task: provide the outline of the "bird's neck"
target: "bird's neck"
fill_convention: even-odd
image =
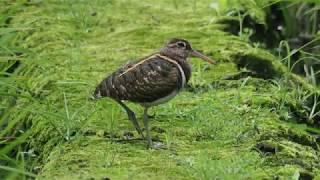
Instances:
[[[165,53],[162,51],[159,52],[160,55],[165,56],[177,62],[182,68],[186,77],[186,81],[187,83],[190,78],[191,74],[191,67],[188,62],[187,59],[187,57],[182,57],[178,55],[171,54]]]
[[[182,68],[186,77],[186,82],[188,82],[189,78],[190,80],[191,72],[191,67],[188,62],[187,59],[187,58],[183,59],[176,59],[176,60]]]

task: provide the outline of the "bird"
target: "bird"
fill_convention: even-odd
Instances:
[[[128,118],[133,124],[136,130],[142,138],[147,140],[147,148],[154,148],[150,132],[148,111],[151,107],[159,105],[167,102],[177,95],[187,84],[191,76],[191,67],[188,61],[189,56],[197,57],[211,64],[216,64],[216,62],[207,56],[192,48],[190,43],[187,40],[179,38],[172,38],[158,51],[148,56],[125,64],[101,81],[96,88],[92,96],[93,99],[99,99],[105,97],[109,97],[115,101],[126,111]],[[143,122],[147,136],[144,136],[143,132],[137,120],[134,112],[126,105],[124,101],[128,101],[139,104],[144,108],[143,115]]]

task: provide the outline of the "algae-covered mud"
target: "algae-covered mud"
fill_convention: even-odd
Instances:
[[[319,34],[320,6],[317,1],[300,2],[207,0],[200,1],[186,0],[139,0],[45,1],[32,0],[28,1],[0,1],[0,179],[208,179],[320,179],[319,136],[319,90],[317,86],[319,53]],[[218,64],[213,66],[193,58],[189,60],[193,68],[192,77],[187,87],[177,96],[167,103],[152,108],[150,113],[153,117],[150,122],[153,139],[166,145],[165,149],[146,149],[146,141],[140,138],[121,106],[107,98],[95,101],[89,99],[98,83],[124,63],[151,54],[163,46],[169,39],[175,37],[187,39],[195,47],[216,60]],[[138,104],[127,103],[136,113],[140,123],[143,110]],[[297,19],[291,17],[292,9],[299,15]]]

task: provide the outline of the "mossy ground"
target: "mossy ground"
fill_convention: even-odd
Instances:
[[[201,1],[174,1],[164,0],[157,2],[151,0],[141,1],[110,0],[106,1],[92,0],[94,1],[40,1],[17,4],[13,3],[17,11],[10,23],[11,28],[22,29],[17,37],[22,47],[31,51],[23,60],[16,73],[17,83],[24,88],[23,95],[33,97],[29,99],[19,99],[15,107],[12,118],[27,120],[31,125],[31,138],[27,141],[37,156],[33,158],[32,170],[38,171],[40,179],[164,179],[267,179],[280,178],[284,179],[319,176],[319,167],[318,144],[315,137],[308,133],[311,128],[286,121],[286,108],[279,99],[289,93],[280,88],[272,81],[249,77],[236,80],[221,80],[227,76],[237,73],[236,57],[246,52],[257,52],[279,64],[278,59],[265,51],[251,45],[245,40],[222,31],[222,25],[216,24],[216,19],[220,18],[219,13],[210,7],[211,0]],[[190,59],[193,66],[193,74],[189,87],[170,102],[153,108],[150,112],[156,116],[151,120],[152,136],[166,145],[168,149],[158,150],[147,150],[145,141],[141,140],[119,105],[107,98],[97,101],[88,100],[95,86],[108,74],[127,61],[150,54],[162,46],[171,37],[180,37],[188,39],[196,49],[201,49],[219,62],[218,66],[210,66],[196,59]],[[142,109],[137,105],[128,103],[140,118]]]

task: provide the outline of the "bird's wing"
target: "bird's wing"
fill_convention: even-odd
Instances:
[[[146,102],[152,102],[163,97],[167,96],[175,90],[181,89],[185,80],[181,67],[174,61],[162,56],[150,56],[150,57],[139,61],[128,63],[105,79],[100,85],[102,94],[116,99],[123,100],[128,100],[141,103]]]

